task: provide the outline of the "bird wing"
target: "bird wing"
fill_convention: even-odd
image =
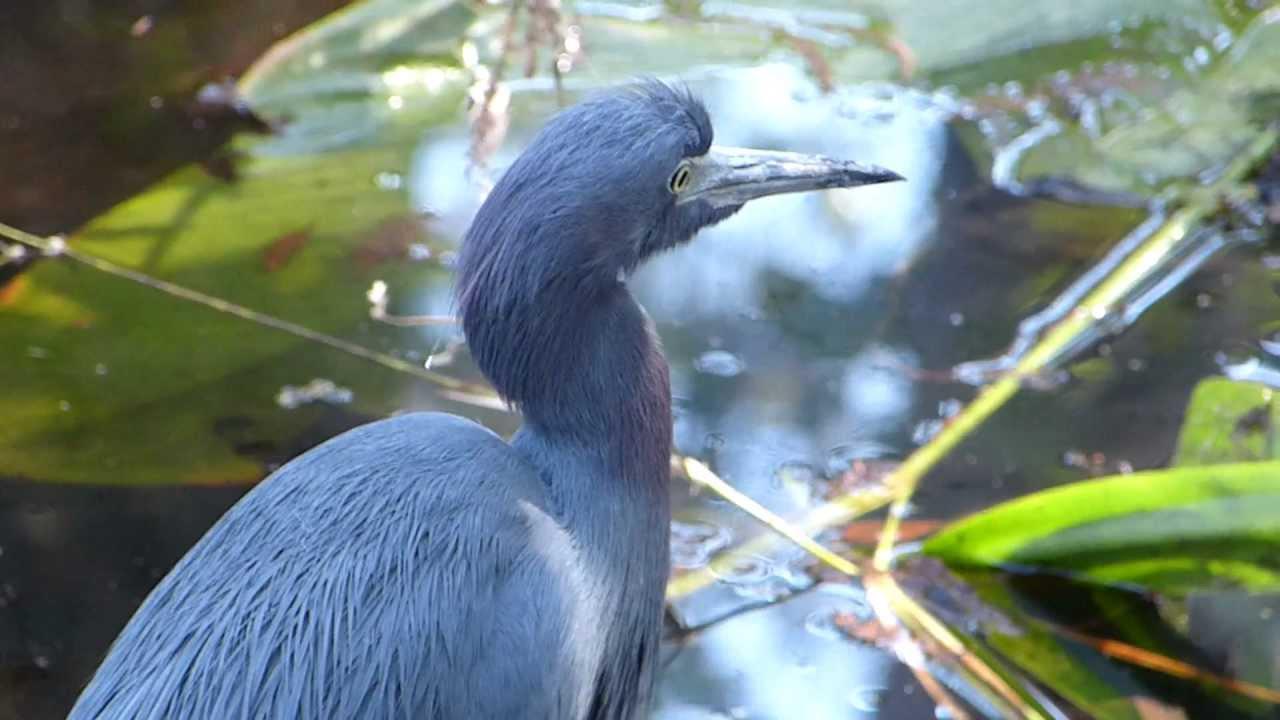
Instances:
[[[244,496],[161,581],[122,633],[71,713],[71,718],[479,718],[569,718],[581,716],[590,698],[594,667],[590,648],[573,647],[569,623],[583,596],[573,543],[546,511],[546,488],[534,469],[496,435],[474,423],[449,415],[422,412],[372,423],[336,437],[292,461]]]

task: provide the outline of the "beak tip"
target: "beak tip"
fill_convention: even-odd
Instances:
[[[906,181],[906,178],[897,172],[877,166],[862,166],[858,169],[858,173],[861,177],[862,184],[879,184],[895,182]]]

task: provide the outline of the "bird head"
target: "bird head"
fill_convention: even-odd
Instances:
[[[698,230],[726,219],[752,199],[776,194],[881,183],[903,179],[895,173],[878,167],[813,155],[715,146],[709,114],[703,104],[689,92],[652,79],[591,97],[553,117],[497,182],[475,217],[460,254],[459,284],[464,316],[469,309],[469,295],[484,293],[489,300],[530,301],[543,292],[567,287],[584,292],[614,285],[647,257],[689,241]]]

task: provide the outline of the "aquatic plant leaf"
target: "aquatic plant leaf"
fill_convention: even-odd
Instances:
[[[1273,389],[1254,383],[1234,381],[1226,378],[1209,378],[1200,382],[1193,391],[1179,436],[1173,466],[1209,465],[1220,463],[1267,460],[1280,460],[1280,400]]]
[[[1259,686],[1234,688],[1235,681],[1218,675],[1194,643],[1164,621],[1157,605],[1147,596],[1121,589],[1071,581],[1062,577],[1013,575],[985,569],[965,569],[958,577],[1001,621],[994,623],[968,613],[962,625],[972,634],[961,635],[965,643],[987,647],[1091,717],[1105,720],[1149,717],[1144,712],[1150,702],[1157,700],[1171,711],[1183,711],[1187,717],[1235,717],[1239,712],[1264,713],[1270,706],[1257,696],[1274,697],[1275,693]],[[1110,648],[1122,648],[1145,664],[1118,659]]]
[[[926,542],[922,550],[954,566],[1007,565],[1068,572],[1096,581],[1137,586],[1176,596],[1195,591],[1234,587],[1275,591],[1280,585],[1280,461],[1168,469],[1104,478],[1055,488],[1007,502],[954,523]]]
[[[1152,196],[1172,184],[1197,182],[1203,174],[1216,170],[1263,132],[1269,119],[1259,118],[1258,103],[1280,91],[1280,75],[1273,70],[1280,65],[1280,17],[1274,10],[1257,16],[1232,44],[1206,67],[1197,67],[1198,58],[1207,62],[1207,49],[1201,45],[1152,65],[1131,65],[1136,77],[1125,75],[1080,80],[1106,86],[1095,99],[1084,101],[1082,117],[1057,117],[1052,127],[1042,124],[1044,139],[1030,147],[1020,160],[1017,173],[1020,183],[1046,177],[1066,178],[1094,190]],[[1190,72],[1181,66],[1185,57],[1192,66]],[[1075,91],[1086,95],[1091,92],[1086,86]]]
[[[0,405],[0,475],[65,482],[172,483],[254,482],[270,467],[347,425],[402,408],[416,381],[336,351],[78,264],[67,257],[41,260],[6,287],[0,317],[0,363],[5,369]],[[369,323],[365,292],[375,278],[401,284],[409,278],[442,308],[448,302],[449,272],[437,259],[447,248],[413,204],[403,183],[419,133],[453,117],[465,84],[419,85],[411,117],[367,114],[368,122],[337,130],[327,125],[323,101],[330,85],[305,86],[296,70],[316,48],[305,32],[271,51],[261,64],[276,63],[277,75],[261,73],[258,87],[272,102],[249,90],[245,100],[268,109],[273,121],[289,115],[276,136],[239,136],[227,155],[236,179],[219,178],[196,166],[185,167],[96,218],[67,240],[75,251],[359,345],[430,354],[434,336]],[[415,6],[402,34],[374,30],[320,33],[336,45],[332,56],[375,64],[461,35],[472,15],[445,12],[453,3]],[[351,403],[332,400],[294,409],[275,402],[283,388],[303,385],[322,377],[351,392]],[[451,406],[451,402],[427,396],[419,407]],[[436,40],[422,41],[420,28],[428,27]],[[411,263],[414,252],[430,259]],[[315,104],[298,99],[310,91]],[[403,32],[415,36],[409,48]],[[385,14],[371,18],[389,24]]]

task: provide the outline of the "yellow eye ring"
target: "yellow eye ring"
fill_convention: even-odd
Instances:
[[[669,188],[671,192],[677,194],[683,192],[690,184],[692,179],[690,166],[683,161],[676,169],[669,181]]]

